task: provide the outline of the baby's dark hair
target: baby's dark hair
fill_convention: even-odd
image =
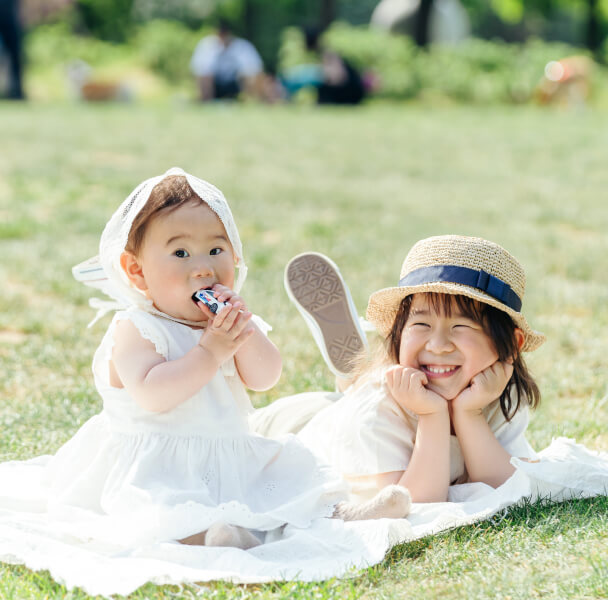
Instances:
[[[501,410],[507,421],[511,420],[523,401],[534,409],[540,402],[540,390],[529,372],[519,348],[515,333],[516,325],[507,313],[490,305],[465,296],[431,292],[425,293],[430,307],[439,314],[450,316],[455,307],[465,316],[480,324],[493,342],[500,362],[513,357],[513,372],[510,381],[500,397]],[[391,362],[398,363],[402,332],[408,318],[413,300],[413,295],[408,295],[401,301],[390,332],[386,339],[386,351]]]
[[[179,175],[167,176],[153,188],[147,201],[133,221],[126,245],[125,250],[135,255],[139,254],[148,225],[163,212],[170,212],[188,203],[205,203],[191,188],[185,176]]]

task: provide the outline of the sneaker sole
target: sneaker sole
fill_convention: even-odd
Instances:
[[[357,313],[348,290],[335,264],[325,256],[315,253],[306,253],[294,257],[287,265],[285,271],[285,287],[289,296],[305,319],[326,362],[334,374],[340,377],[348,377],[352,369],[354,359],[367,348],[365,336],[359,325]]]

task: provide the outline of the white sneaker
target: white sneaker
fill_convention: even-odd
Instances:
[[[365,335],[361,327],[352,298],[337,266],[326,256],[313,252],[307,252],[292,258],[285,268],[284,285],[290,299],[295,304],[311,331],[325,361],[332,372],[339,377],[348,378],[353,367],[353,361],[368,347]]]

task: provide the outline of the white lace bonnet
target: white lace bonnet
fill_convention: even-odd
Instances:
[[[222,192],[210,183],[187,173],[175,166],[162,175],[148,179],[136,187],[115,212],[106,225],[101,237],[98,255],[72,268],[74,277],[87,285],[99,289],[114,300],[106,301],[96,298],[90,299],[89,304],[98,311],[90,326],[109,311],[125,309],[132,306],[137,306],[149,312],[188,324],[194,323],[176,319],[157,310],[149,299],[140,291],[131,285],[120,264],[120,258],[125,248],[134,219],[147,202],[154,187],[166,177],[175,175],[184,176],[192,189],[209,207],[218,216],[224,227],[234,252],[235,262],[238,272],[234,288],[238,294],[247,276],[247,269],[243,256],[242,245],[232,213]]]

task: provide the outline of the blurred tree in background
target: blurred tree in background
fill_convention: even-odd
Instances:
[[[276,72],[305,58],[300,50],[301,41],[295,32],[303,25],[321,26],[327,30],[326,41],[361,70],[377,75],[382,86],[377,95],[395,98],[412,98],[429,89],[462,101],[527,101],[546,61],[589,50],[599,62],[607,62],[608,0],[458,0],[469,20],[472,38],[458,47],[430,46],[428,54],[419,50],[429,42],[429,17],[431,10],[445,7],[448,0],[393,0],[394,4],[408,4],[417,7],[415,26],[408,37],[369,27],[370,19],[380,0],[21,0],[25,21],[29,31],[27,42],[30,64],[40,76],[50,78],[51,67],[78,57],[97,68],[101,63],[117,65],[135,61],[171,85],[185,88],[192,83],[188,63],[196,42],[211,31],[221,17],[231,23],[236,34],[252,41],[259,51],[269,72]]]
[[[134,0],[76,0],[76,8],[86,28],[93,36],[110,41],[122,42],[127,40],[131,32],[133,4]]]
[[[71,7],[72,11],[71,20],[76,29],[104,40],[121,42],[130,38],[136,24],[155,19],[167,19],[183,22],[193,30],[221,18],[229,19],[238,34],[250,39],[259,49],[264,59],[272,68],[275,64],[281,30],[288,26],[307,24],[328,27],[335,19],[354,25],[367,24],[379,0],[37,0],[23,0],[26,22],[32,23],[48,18],[51,13]],[[472,22],[472,35],[487,39],[498,38],[507,41],[523,41],[531,36],[583,45],[594,51],[599,49],[608,32],[608,0],[460,0]],[[442,0],[415,0],[418,4],[419,26],[414,37],[419,45],[425,45],[428,16],[433,4],[440,4]]]
[[[467,10],[472,21],[474,34],[487,38],[498,37],[507,41],[523,41],[532,36],[551,41],[562,41],[578,45],[583,45],[594,52],[599,50],[608,32],[608,0],[461,0]]]

